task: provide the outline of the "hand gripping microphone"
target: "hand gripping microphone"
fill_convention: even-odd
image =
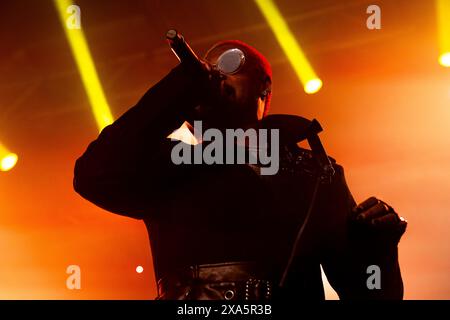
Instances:
[[[175,30],[172,29],[166,32],[166,37],[171,48],[174,53],[180,62],[187,65],[190,65],[195,68],[201,68],[201,62],[197,55],[196,55],[192,49],[187,43],[182,35]]]

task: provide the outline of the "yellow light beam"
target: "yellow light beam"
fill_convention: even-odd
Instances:
[[[18,156],[15,154],[9,151],[6,147],[1,144],[0,145],[0,171],[6,172],[7,171],[11,170],[16,164],[18,160]]]
[[[446,67],[450,67],[450,0],[436,0],[437,15],[438,21],[439,43],[440,47],[440,51],[439,62],[442,66]]]
[[[322,81],[317,76],[306,57],[276,5],[272,0],[254,0],[260,10],[274,33],[277,40],[282,48],[303,86],[306,93],[311,94],[318,92],[322,86]]]
[[[85,88],[98,127],[100,131],[106,126],[113,122],[113,117],[108,104],[98,77],[96,69],[90,53],[88,45],[83,32],[81,28],[69,28],[67,21],[70,17],[71,12],[68,8],[74,3],[70,0],[54,0],[54,3],[58,11],[60,20],[71,48],[73,54]]]

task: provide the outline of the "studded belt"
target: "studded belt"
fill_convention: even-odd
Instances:
[[[164,300],[258,300],[262,301],[271,299],[273,290],[271,278],[268,272],[258,264],[250,262],[227,262],[225,263],[194,265],[187,268],[182,268],[167,274],[158,281],[158,297],[155,299]]]

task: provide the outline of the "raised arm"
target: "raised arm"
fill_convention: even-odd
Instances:
[[[104,129],[95,141],[90,144],[82,156],[76,161],[74,173],[74,188],[81,196],[95,204],[111,212],[136,218],[141,218],[154,208],[156,200],[162,192],[176,183],[170,158],[171,141],[166,138],[171,132],[179,127],[186,118],[186,114],[197,105],[196,91],[198,87],[198,77],[180,64],[145,94],[135,106],[130,109],[112,124]],[[184,178],[177,175],[178,179]]]

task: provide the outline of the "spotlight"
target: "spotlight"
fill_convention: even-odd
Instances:
[[[450,52],[446,52],[448,53],[443,53],[439,58],[439,62],[442,66],[446,67],[450,67]]]
[[[304,85],[304,91],[309,94],[313,94],[317,92],[321,89],[322,85],[322,81],[318,78],[310,80]]]
[[[263,15],[274,33],[276,38],[286,55],[303,86],[306,93],[311,94],[318,92],[322,86],[322,81],[318,78],[294,36],[276,5],[272,0],[254,0]]]
[[[18,160],[18,156],[14,153],[10,152],[7,148],[0,144],[0,171],[6,172],[7,171],[11,170],[16,164]]]

